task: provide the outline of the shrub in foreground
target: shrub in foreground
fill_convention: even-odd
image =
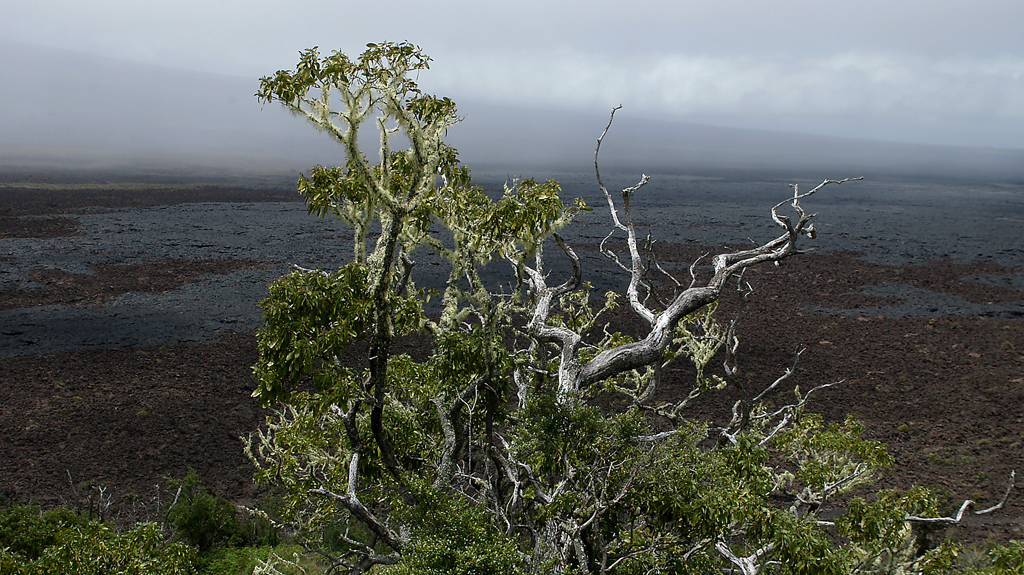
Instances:
[[[117,533],[99,521],[86,519],[63,507],[42,511],[34,505],[15,503],[0,511],[0,573],[16,575],[192,575],[197,573],[198,556],[194,548],[181,543],[165,543],[157,523],[138,523],[125,533]]]

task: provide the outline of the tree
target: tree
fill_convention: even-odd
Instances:
[[[259,331],[255,398],[279,408],[265,430],[251,436],[247,452],[258,467],[257,480],[284,490],[296,531],[336,569],[398,573],[601,573],[698,572],[735,566],[742,572],[835,573],[884,567],[925,568],[951,556],[949,547],[918,553],[908,518],[934,516],[934,502],[924,491],[882,494],[877,501],[856,503],[836,522],[821,521],[816,514],[841,493],[868,483],[873,473],[893,462],[882,444],[864,439],[856,421],[828,425],[803,410],[808,396],[831,382],[770,410],[767,401],[793,369],[734,405],[731,424],[717,429],[685,417],[687,403],[702,392],[738,384],[736,318],[723,324],[713,314],[717,300],[734,284],[748,298],[743,269],[796,256],[801,237],[815,237],[812,219],[801,203],[823,188],[849,180],[827,180],[804,193],[797,187],[769,211],[780,235],[765,244],[713,256],[708,278],[692,266],[686,284],[660,269],[634,228],[632,200],[649,179],[646,175],[615,198],[601,180],[597,154],[616,112],[597,141],[594,169],[614,226],[600,249],[630,277],[625,303],[645,324],[644,334],[613,333],[599,322],[622,299],[611,291],[595,304],[575,251],[557,232],[587,207],[581,199],[563,204],[556,182],[511,181],[496,200],[476,186],[443,135],[459,120],[453,101],[421,93],[413,78],[431,61],[410,43],[370,44],[358,58],[305,50],[296,68],[261,79],[259,99],[280,102],[343,145],[344,167],[315,167],[297,183],[311,214],[339,217],[353,227],[352,259],[335,271],[299,269],[275,282],[262,306],[266,323]],[[676,360],[692,361],[698,373],[692,393],[672,406],[652,404],[663,371]],[[447,263],[447,277],[440,286],[420,286],[414,258],[429,250]],[[550,239],[573,265],[572,276],[550,286],[545,249]],[[486,265],[510,265],[511,290],[489,290],[479,272]],[[379,136],[378,160],[372,162],[360,147],[360,128],[373,123]],[[394,351],[401,338],[428,339],[430,352],[419,358]],[[595,399],[612,393],[628,399],[627,409],[599,410]],[[726,356],[722,375],[703,375],[716,352]],[[609,241],[615,233],[625,234],[625,252],[620,259]],[[441,313],[428,317],[423,304],[439,296]]]

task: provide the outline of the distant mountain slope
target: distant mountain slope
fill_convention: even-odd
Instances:
[[[275,105],[262,107],[253,95],[259,85],[257,79],[222,76],[146,65],[0,41],[0,74],[6,89],[0,92],[0,167],[185,166],[247,169],[272,172],[302,170],[316,163],[339,163],[339,149],[325,136]],[[1024,150],[960,148],[866,141],[729,128],[639,118],[622,109],[606,141],[602,159],[609,167],[630,165],[649,170],[717,168],[821,169],[828,173],[919,173],[1024,178]],[[515,108],[460,100],[452,93],[466,121],[451,130],[450,139],[468,164],[505,168],[552,167],[587,169],[592,160],[594,142],[608,119],[602,115]]]
[[[823,170],[829,174],[846,173],[954,176],[1024,179],[1024,150],[940,146],[864,140],[732,128],[639,118],[624,109],[616,113],[615,121],[601,148],[602,165],[679,171],[706,168],[776,169]],[[492,162],[494,158],[514,159],[525,164],[586,166],[592,163],[596,139],[609,119],[605,116],[554,112],[482,105],[471,102],[461,108],[468,120],[453,131],[451,139],[471,164]],[[485,131],[471,125],[475,117],[484,118]]]
[[[305,156],[317,161],[332,161],[331,141],[297,121],[276,105],[263,110],[254,96],[259,80],[215,75],[125,62],[78,53],[0,42],[0,76],[11,89],[0,91],[0,155],[10,158],[63,160],[76,164],[192,163],[202,165],[261,163],[271,168],[286,168]]]

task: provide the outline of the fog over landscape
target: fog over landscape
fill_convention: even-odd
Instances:
[[[273,104],[262,108],[254,97],[259,77],[293,65],[300,50],[314,45],[355,55],[370,41],[410,40],[435,59],[418,80],[425,90],[454,98],[466,120],[449,135],[469,166],[586,166],[611,106],[624,105],[605,153],[606,162],[674,170],[705,167],[802,168],[1014,177],[1024,172],[1024,14],[1024,5],[1012,1],[868,2],[836,8],[794,0],[766,5],[742,1],[714,3],[645,1],[626,9],[612,2],[522,2],[507,6],[456,1],[426,4],[305,1],[286,6],[273,2],[148,2],[143,5],[115,0],[82,4],[56,0],[5,5],[0,23],[0,71],[8,88],[0,93],[0,165],[6,168],[188,166],[287,172],[341,160],[331,141]]]

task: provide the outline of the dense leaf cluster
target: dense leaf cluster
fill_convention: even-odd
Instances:
[[[198,562],[196,549],[181,543],[166,543],[157,523],[138,523],[125,533],[118,533],[104,523],[84,517],[63,507],[42,511],[33,505],[13,504],[0,509],[0,573],[16,575],[195,575]]]

